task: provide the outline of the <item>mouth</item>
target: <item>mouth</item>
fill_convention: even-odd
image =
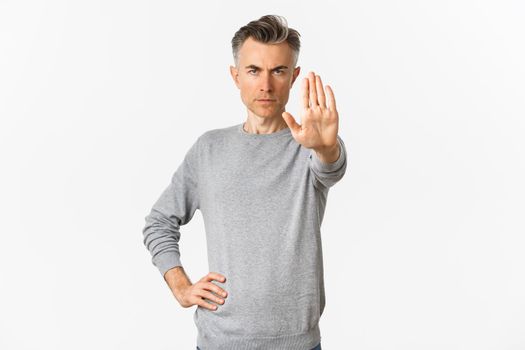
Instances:
[[[259,99],[256,101],[263,103],[268,103],[275,102],[275,100],[271,99]]]

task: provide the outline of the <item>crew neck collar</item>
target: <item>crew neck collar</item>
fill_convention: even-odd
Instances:
[[[243,125],[244,127],[244,122],[239,124],[238,124],[236,128],[239,134],[240,134],[245,137],[250,138],[265,138],[263,139],[278,137],[284,135],[291,134],[291,129],[288,127],[284,128],[272,133],[266,134],[262,134],[250,133],[244,130]]]

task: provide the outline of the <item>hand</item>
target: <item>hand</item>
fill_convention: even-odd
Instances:
[[[337,146],[338,124],[339,119],[333,92],[330,86],[326,85],[328,96],[328,104],[326,104],[326,99],[320,76],[313,73],[315,72],[309,72],[308,76],[303,79],[301,125],[297,124],[293,116],[287,112],[282,112],[282,117],[290,128],[292,135],[296,141],[305,147],[310,148],[322,152],[333,149]]]
[[[227,292],[210,281],[215,280],[219,282],[223,282],[226,280],[224,276],[218,273],[210,272],[194,284],[187,286],[182,290],[179,302],[183,308],[187,308],[196,305],[212,310],[216,310],[218,306],[205,301],[203,298],[206,298],[220,304],[224,304],[225,300],[216,296],[210,292],[213,292],[225,298],[227,296]]]

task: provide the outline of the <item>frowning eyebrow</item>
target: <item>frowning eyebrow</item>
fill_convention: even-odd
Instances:
[[[245,69],[255,69],[260,70],[261,68],[255,65],[251,64],[251,65],[246,66]],[[281,65],[276,67],[271,69],[271,70],[284,69],[288,69],[288,67],[284,65]]]

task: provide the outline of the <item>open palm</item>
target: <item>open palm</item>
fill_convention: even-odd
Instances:
[[[302,92],[301,121],[300,126],[289,112],[282,112],[282,117],[290,128],[293,136],[296,141],[307,148],[311,148],[315,150],[327,149],[335,146],[337,142],[338,127],[339,119],[336,107],[334,94],[330,86],[326,85],[326,89],[328,94],[328,101],[325,95],[321,79],[319,75],[309,72],[308,76],[303,79]]]

